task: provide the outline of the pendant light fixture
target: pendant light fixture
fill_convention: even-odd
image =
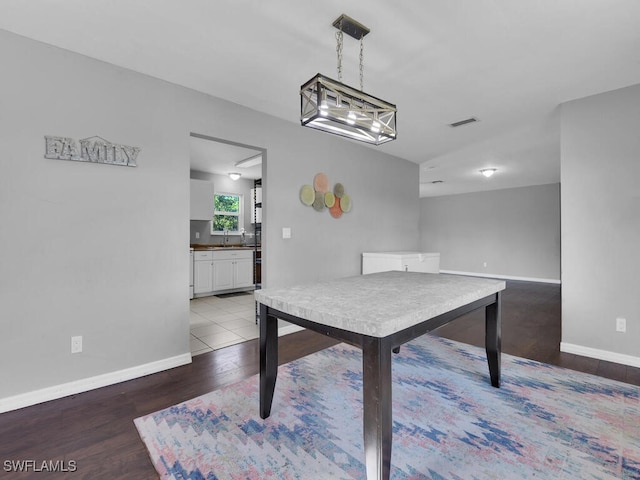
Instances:
[[[396,139],[396,114],[397,110],[395,105],[363,92],[363,39],[370,31],[367,27],[343,14],[332,25],[339,30],[336,34],[337,44],[337,60],[338,81],[334,80],[319,73],[301,86],[301,125],[372,144],[379,145]],[[360,41],[360,91],[342,83],[342,62],[343,32]]]

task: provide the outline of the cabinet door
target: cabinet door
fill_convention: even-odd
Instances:
[[[234,260],[214,260],[213,283],[213,290],[217,291],[230,289],[234,287],[233,283],[234,277],[233,272]]]
[[[253,259],[237,259],[234,266],[235,268],[235,287],[238,288],[249,287],[253,285]]]
[[[214,291],[213,284],[213,262],[209,260],[194,261],[194,294],[206,293]]]
[[[214,191],[213,184],[208,181],[194,179],[190,179],[190,220],[205,220],[210,221],[213,219],[214,209]]]

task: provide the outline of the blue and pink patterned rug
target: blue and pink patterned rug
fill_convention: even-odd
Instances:
[[[490,387],[484,350],[427,335],[403,346],[399,355],[393,356],[393,417],[394,423],[391,479],[640,479],[640,400],[638,387],[502,354],[502,388]],[[362,421],[361,351],[342,344],[279,367],[271,417],[263,421],[258,414],[258,376],[135,420],[135,424],[162,479],[332,479],[365,479]]]

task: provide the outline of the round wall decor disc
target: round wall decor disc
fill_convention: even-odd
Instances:
[[[317,173],[314,178],[313,185],[316,192],[320,192],[324,194],[329,191],[329,181],[327,176],[323,173]]]
[[[329,209],[329,211],[332,217],[336,219],[341,217],[343,212],[341,208],[341,199],[337,198],[336,197],[334,205]]]
[[[352,207],[352,202],[350,197],[348,194],[344,194],[340,200],[340,203],[342,211],[346,213],[350,211]]]
[[[329,208],[333,207],[335,203],[336,199],[336,198],[332,192],[327,192],[324,194],[324,198],[325,206]]]
[[[303,204],[307,206],[311,206],[315,199],[315,193],[313,187],[310,185],[302,185],[300,192],[300,199]]]
[[[321,211],[323,210],[325,206],[324,197],[324,193],[320,192],[315,192],[315,197],[314,201],[312,205],[315,210],[317,211]]]

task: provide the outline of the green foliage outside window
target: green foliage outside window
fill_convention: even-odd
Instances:
[[[214,204],[216,212],[230,212],[239,213],[240,205],[240,197],[236,195],[216,194],[214,198]]]
[[[239,195],[227,194],[216,194],[214,197],[214,217],[212,227],[212,232],[222,232],[226,230],[231,232],[235,232],[239,231],[239,217],[241,209],[241,198]]]
[[[238,216],[215,215],[213,225],[213,232],[234,231],[238,231]]]

